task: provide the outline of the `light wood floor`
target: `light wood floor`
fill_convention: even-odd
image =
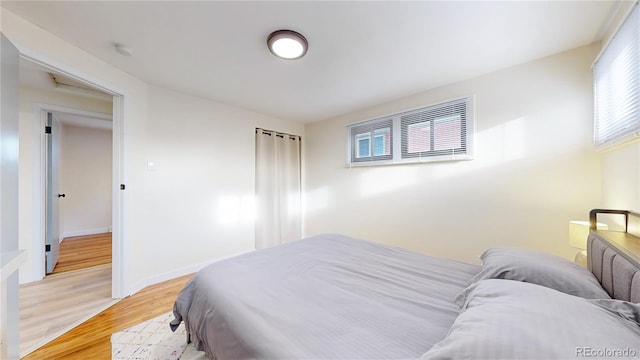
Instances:
[[[107,264],[74,271],[51,275],[40,281],[20,286],[19,292],[20,352],[22,356],[41,346],[109,306],[116,302],[111,298],[111,265]]]
[[[122,300],[41,348],[32,353],[24,358],[25,360],[56,359],[80,360],[93,359],[111,359],[111,347],[110,338],[111,334],[122,330],[170,311],[178,294],[192,275],[188,275],[150,286],[131,296]]]
[[[112,264],[112,233],[103,233],[92,235],[65,238],[60,245],[60,256],[57,264],[52,274],[76,270],[99,265]]]
[[[60,260],[53,273],[40,281],[22,285],[19,290],[20,354],[24,356],[115,303],[111,296],[111,233],[65,239],[61,244]]]

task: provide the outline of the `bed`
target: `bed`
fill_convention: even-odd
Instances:
[[[607,233],[593,228],[588,239],[588,270],[561,258],[531,250],[512,248],[492,248],[482,254],[483,266],[478,266],[435,257],[335,234],[326,234],[216,262],[202,269],[188,282],[175,301],[172,329],[184,322],[190,340],[211,359],[414,359],[614,357],[620,355],[640,356],[640,255],[634,241],[640,241],[627,231],[612,241]],[[636,213],[595,210],[591,214],[593,227],[598,213],[611,212],[624,215],[626,224]]]

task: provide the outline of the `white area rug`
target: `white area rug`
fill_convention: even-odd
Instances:
[[[112,360],[196,360],[207,360],[206,353],[197,351],[192,344],[187,345],[186,340],[186,331],[183,324],[173,333],[169,327],[169,323],[173,318],[173,314],[169,313],[144,322],[120,332],[111,335],[112,353]]]

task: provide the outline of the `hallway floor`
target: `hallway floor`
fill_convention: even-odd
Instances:
[[[115,303],[111,296],[111,233],[65,239],[62,243],[60,259],[52,274],[39,281],[22,285],[19,290],[20,324],[20,353],[22,357],[45,344]]]

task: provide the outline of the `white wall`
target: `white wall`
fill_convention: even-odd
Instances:
[[[124,95],[124,169],[122,177],[117,183],[125,183],[123,218],[123,243],[126,253],[123,259],[127,273],[124,279],[124,293],[129,294],[148,284],[196,270],[204,263],[240,252],[252,250],[254,242],[253,225],[236,211],[236,199],[250,199],[254,191],[254,127],[259,127],[301,135],[304,141],[304,125],[283,121],[238,108],[150,86],[1,8],[0,29],[18,48],[23,54],[43,59],[48,63]],[[148,170],[148,161],[155,162],[155,171]]]
[[[441,256],[472,262],[488,247],[504,245],[537,248],[572,259],[577,251],[568,245],[568,221],[576,219],[587,219],[589,210],[601,204],[600,158],[592,149],[592,99],[590,66],[597,50],[595,46],[588,46],[429,91],[334,119],[306,126],[307,153],[306,164],[307,204],[306,235],[327,232],[337,232]],[[475,159],[471,161],[346,169],[346,130],[345,125],[470,94],[475,94]]]
[[[603,204],[605,208],[625,210],[631,210],[636,212],[640,212],[640,142],[637,140],[632,142],[608,151],[602,153]]]
[[[60,192],[66,195],[60,202],[61,239],[67,237],[109,232],[111,227],[112,195],[112,131],[108,129],[102,129],[69,125],[63,125],[60,148],[61,148],[60,171]]]
[[[261,114],[182,94],[166,89],[150,86],[148,91],[149,119],[148,124],[144,197],[145,209],[144,221],[148,224],[142,237],[147,276],[152,277],[182,268],[195,268],[214,259],[254,250],[254,225],[252,207],[255,190],[255,128],[260,127],[304,136],[304,128],[302,124],[281,121]]]
[[[44,215],[44,210],[38,207],[43,197],[43,179],[38,175],[42,171],[41,164],[42,149],[41,145],[43,134],[41,115],[38,109],[38,104],[60,106],[82,110],[108,114],[112,113],[111,102],[77,96],[67,93],[21,86],[19,90],[19,199],[19,248],[28,251],[28,260],[20,269],[20,282],[22,283],[39,280],[38,270],[43,268],[44,254],[34,254],[34,243],[43,243],[44,230],[39,225]]]

